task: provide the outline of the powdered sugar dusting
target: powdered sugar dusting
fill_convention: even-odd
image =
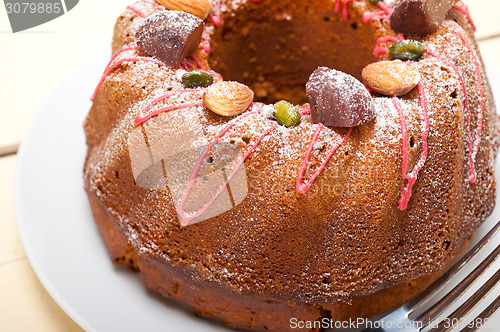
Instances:
[[[419,243],[399,244],[400,240],[418,241],[416,234],[430,233],[442,220],[443,210],[451,207],[465,230],[478,221],[473,213],[480,213],[484,207],[452,197],[455,190],[450,184],[472,190],[467,181],[465,135],[463,120],[463,99],[460,93],[461,87],[456,74],[436,59],[425,54],[415,65],[422,77],[429,106],[429,148],[431,157],[423,167],[402,222],[394,216],[401,190],[401,131],[397,112],[389,98],[372,96],[376,114],[372,121],[356,128],[335,152],[307,193],[299,196],[295,190],[297,176],[312,138],[321,125],[312,123],[310,115],[303,115],[300,123],[292,128],[278,126],[256,144],[265,131],[277,124],[273,119],[259,114],[264,105],[255,102],[247,112],[252,114],[226,132],[219,142],[236,145],[245,153],[255,146],[242,166],[247,171],[249,191],[245,200],[223,215],[179,231],[179,219],[167,184],[170,180],[162,173],[161,162],[151,165],[151,172],[161,175],[154,190],[135,185],[130,164],[129,139],[137,130],[149,143],[159,141],[169,129],[169,116],[178,115],[186,122],[185,127],[202,128],[202,139],[193,142],[192,148],[212,141],[233,118],[219,117],[202,105],[159,114],[141,127],[134,126],[134,118],[161,96],[186,89],[176,77],[182,71],[143,61],[123,61],[104,80],[101,90],[105,98],[98,97],[90,116],[90,121],[110,122],[100,140],[89,135],[91,149],[85,175],[89,187],[107,207],[111,215],[118,217],[138,253],[191,265],[196,273],[193,277],[219,281],[235,290],[292,295],[295,300],[307,302],[347,300],[353,294],[369,294],[390,284],[439,268],[445,256],[440,254],[429,258],[424,255],[442,243],[428,244],[411,251]],[[438,41],[434,35],[423,40],[427,45],[458,65],[470,96],[471,110],[477,110],[479,99],[472,60],[462,57],[468,51],[454,32],[442,29]],[[411,92],[400,98],[408,136],[408,169],[413,168],[420,159],[422,122],[418,93]],[[345,137],[347,129],[324,127],[313,144],[304,179],[309,179],[320,166],[334,146]],[[203,102],[200,92],[178,94],[156,104],[151,111],[179,104]],[[231,18],[233,6],[242,6],[246,1],[222,2],[223,21]],[[391,234],[386,249],[376,248],[372,236],[381,236],[383,232]],[[349,264],[351,255],[374,258],[362,267]],[[474,187],[479,193],[490,193],[485,173]],[[134,50],[129,50],[118,56],[115,61],[143,56]],[[486,166],[489,162],[486,151],[480,148],[477,160]],[[367,238],[356,247],[348,244],[359,238]],[[193,243],[192,238],[221,240]],[[454,169],[462,157],[464,169]],[[463,137],[455,138],[455,132],[464,133]],[[425,205],[425,209],[414,208],[419,204]],[[258,271],[270,271],[265,277]],[[298,247],[303,256],[295,255]],[[422,253],[422,257],[415,257],[414,252]],[[472,121],[478,121],[474,111]],[[487,142],[484,134],[480,141]],[[289,266],[298,267],[291,272]],[[131,188],[124,194],[123,188]]]

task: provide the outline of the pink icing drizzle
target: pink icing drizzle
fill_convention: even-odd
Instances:
[[[334,9],[335,13],[339,13],[341,9],[341,1],[342,3],[342,16],[344,21],[348,21],[349,15],[347,4],[352,1],[355,1],[353,0],[336,0],[335,6]]]
[[[353,128],[351,127],[348,129],[345,135],[341,140],[336,143],[328,153],[325,159],[318,169],[315,170],[310,179],[303,183],[303,177],[308,165],[314,145],[318,139],[321,132],[324,127],[324,125],[320,123],[317,129],[314,134],[311,142],[309,147],[306,152],[303,162],[298,174],[297,178],[296,185],[297,192],[301,194],[305,194],[310,188],[312,184],[315,180],[320,174],[330,159],[336,151],[347,139],[351,133]]]
[[[443,22],[443,25],[450,28],[456,32],[466,46],[470,54],[474,64],[477,83],[478,88],[479,92],[479,107],[477,117],[477,129],[476,138],[472,152],[472,158],[474,162],[475,160],[479,149],[481,137],[484,103],[483,101],[484,97],[481,75],[480,70],[478,63],[477,57],[474,52],[472,45],[462,31],[455,25],[447,22]],[[469,179],[474,181],[471,183],[475,182],[475,177],[474,179]]]
[[[128,9],[134,12],[140,16],[144,18],[148,17],[149,16],[140,10],[132,6],[127,6],[127,10]]]
[[[382,0],[376,4],[382,10],[378,12],[365,12],[362,17],[363,23],[367,24],[370,20],[375,19],[380,20],[385,19],[389,20],[391,15],[392,15],[393,9],[386,4]],[[398,33],[396,37],[391,36],[381,37],[377,39],[375,49],[374,47],[373,55],[378,58],[380,55],[388,52],[388,48],[384,46],[381,46],[381,44],[389,41],[395,42],[404,39],[404,35],[402,33]]]
[[[209,38],[208,34],[204,31],[202,34],[202,41],[199,46],[200,49],[204,51],[208,54],[209,54],[211,50]]]
[[[399,33],[398,33],[397,37],[389,36],[381,37],[377,39],[375,48],[373,54],[375,57],[379,57],[380,55],[388,52],[388,48],[384,46],[381,46],[381,44],[390,41],[394,42],[399,41],[404,39],[404,38],[403,34]]]
[[[190,69],[195,68],[195,66],[190,62],[185,59],[181,62],[180,68],[182,68],[187,71]]]
[[[186,89],[174,92],[169,93],[159,97],[152,102],[145,108],[141,111],[139,115],[135,119],[135,124],[140,125],[155,116],[163,112],[169,111],[175,109],[170,107],[176,105],[167,106],[149,114],[146,114],[151,108],[155,106],[159,103],[174,96],[186,93],[202,91],[204,90],[199,88],[197,89]],[[188,104],[183,104],[183,107],[200,106],[204,104],[202,102],[201,105],[197,105],[201,103],[192,103]]]
[[[195,102],[191,103],[181,104],[167,106],[144,116],[140,115],[136,117],[135,122],[136,125],[140,125],[147,121],[153,117],[161,113],[167,112],[173,110],[192,107],[203,106],[204,106],[204,102]]]
[[[193,59],[200,69],[205,70],[207,70],[207,67],[203,65],[201,61],[193,54],[192,56],[191,54],[191,58]]]
[[[476,26],[474,23],[467,5],[463,3],[462,2],[462,6],[461,6],[458,4],[453,5],[452,7],[458,10],[464,14],[465,15],[474,31],[476,31]]]
[[[246,153],[242,157],[238,162],[233,170],[212,198],[201,208],[197,211],[189,214],[184,211],[184,206],[189,196],[191,190],[195,183],[204,159],[210,151],[226,133],[240,121],[246,117],[261,111],[254,111],[239,117],[225,127],[214,140],[203,152],[200,156],[193,170],[190,175],[187,188],[182,197],[177,210],[181,218],[181,226],[187,226],[195,218],[203,214],[227,186],[233,177],[250,154],[254,152],[264,137],[276,128],[276,126],[267,129],[263,133]],[[177,105],[172,105],[162,108],[147,115],[143,115],[157,104],[175,95],[186,93],[200,91],[204,89],[187,89],[166,94],[156,99],[143,110],[135,119],[135,124],[140,125],[147,121],[158,114],[172,110],[196,106],[205,106],[202,102]]]
[[[341,9],[341,0],[336,0],[335,7],[334,6],[334,11],[335,13],[339,13]]]
[[[299,111],[301,115],[301,116],[308,115],[310,114],[310,106],[307,107]]]
[[[139,2],[147,3],[152,5],[157,9],[162,11],[167,9],[166,8],[155,1],[153,0],[139,0],[138,2]]]
[[[462,76],[455,65],[450,61],[441,55],[434,53],[431,49],[427,48],[425,50],[427,53],[443,62],[452,68],[458,77],[462,90],[464,97],[464,103],[466,114],[467,139],[468,141],[468,155],[469,163],[468,161],[469,175],[469,182],[474,183],[476,179],[476,175],[474,161],[472,154],[472,139],[470,123],[470,109],[468,96],[465,84]]]
[[[366,24],[367,23],[371,20],[373,19],[378,20],[384,19],[385,17],[385,13],[381,12],[365,12],[362,17],[362,22]]]
[[[223,191],[227,186],[233,177],[250,154],[254,152],[262,140],[272,131],[276,128],[276,125],[265,130],[262,134],[243,156],[240,159],[224,183],[219,188],[213,197],[202,207],[198,211],[190,213],[186,213],[184,209],[185,204],[189,196],[191,190],[196,182],[203,161],[211,150],[228,131],[244,118],[250,115],[258,113],[258,111],[247,113],[247,114],[238,118],[234,121],[226,126],[217,136],[203,152],[200,156],[188,179],[188,184],[185,192],[184,192],[178,207],[177,211],[181,218],[181,226],[187,226],[195,218],[203,214]]]
[[[149,4],[153,6],[157,9],[161,11],[166,10],[166,8],[162,6],[155,1],[144,0],[140,0],[136,2],[131,6],[127,6],[127,10],[128,9],[134,12],[140,16],[144,18],[147,18],[148,16],[147,14],[140,10],[134,7],[136,4],[141,3],[145,3]]]
[[[133,57],[129,58],[125,58],[121,59],[117,62],[112,65],[107,67],[91,98],[91,101],[95,101],[94,100],[99,90],[107,76],[115,69],[125,62],[140,62],[138,61],[149,62],[154,63],[160,66],[165,66],[163,63],[157,60],[152,58],[138,57]]]
[[[221,15],[222,14],[221,9],[221,0],[217,0],[216,5],[217,12],[215,14],[212,12],[209,13],[209,17],[214,25],[216,27],[220,26],[222,22]]]
[[[113,56],[109,62],[106,68],[110,66],[113,61],[122,53],[127,51],[136,50],[140,49],[140,47],[136,45],[135,46],[131,46],[129,47],[123,48],[113,55]]]
[[[106,68],[92,96],[91,97],[91,101],[94,101],[95,98],[106,77],[115,69],[119,66],[124,62],[129,61],[135,62],[139,61],[152,62],[157,64],[161,66],[165,66],[163,63],[157,60],[143,57],[136,57],[120,59],[119,61],[113,64],[117,57],[123,53],[127,51],[136,50],[140,48],[137,46],[127,47],[122,49],[115,54],[111,59]]]
[[[401,106],[397,98],[393,97],[394,105],[398,112],[402,133],[402,178],[408,182],[403,185],[398,207],[402,210],[406,209],[409,200],[411,196],[412,188],[417,178],[418,173],[425,163],[427,156],[427,140],[429,125],[424,91],[421,82],[418,86],[422,111],[422,120],[423,124],[421,133],[422,147],[421,157],[411,172],[407,174],[408,158],[407,133],[405,121]],[[186,226],[193,219],[205,212],[227,185],[246,159],[257,147],[265,136],[277,127],[268,128],[258,139],[255,143],[244,155],[226,181],[219,189],[211,200],[198,211],[191,214],[185,213],[184,206],[191,189],[194,185],[202,163],[212,147],[238,122],[247,116],[256,113],[252,112],[238,118],[221,131],[221,132],[200,157],[191,174],[187,189],[182,198],[178,211],[181,216],[181,225]],[[347,139],[352,131],[352,127],[348,129],[345,135],[330,151],[321,165],[304,184],[303,179],[313,148],[324,126],[319,124],[304,159],[297,178],[297,191],[303,194],[307,192],[312,184],[322,171],[335,152]],[[476,140],[474,150],[469,156],[469,172],[471,184],[475,180],[474,161],[479,147],[482,122],[483,94],[479,68],[470,43],[461,32],[450,24],[442,23],[456,31],[468,48],[473,57],[480,94],[479,100],[480,108],[478,115],[478,136]],[[137,125],[142,124],[157,114],[174,109],[196,106],[203,106],[203,103],[191,103],[179,105],[171,105],[144,116],[141,114],[148,111],[153,106],[177,93],[193,92],[199,89],[187,89],[163,96],[155,100],[136,117],[135,121]],[[139,48],[135,46],[121,50],[111,60],[91,100],[93,100],[105,78],[109,73],[125,61],[148,61],[163,65],[156,60],[145,58],[127,58],[111,65],[118,55],[125,51]],[[459,77],[464,92],[468,124],[469,152],[472,144],[470,132],[470,118],[467,95],[462,77],[456,68],[452,63],[429,50],[425,50],[431,55],[441,60],[453,68]],[[388,18],[393,10],[380,1],[377,5],[383,10],[376,13],[364,13],[362,22],[366,23],[373,18],[382,19]],[[401,33],[397,38],[390,36],[378,38],[374,54],[377,58],[382,52],[387,52],[387,48],[379,45],[384,42],[405,39]],[[210,13],[210,17],[215,26],[219,26],[221,22],[221,1],[217,0],[217,15]],[[344,20],[348,21],[348,14],[347,3],[354,0],[343,0],[342,16]],[[454,5],[454,7],[464,13],[475,28],[467,9]],[[193,54],[193,59],[201,69],[208,70]],[[335,13],[340,12],[341,0],[337,0],[335,6]],[[310,107],[301,110],[302,115],[310,114]],[[210,45],[199,46],[209,54]],[[136,9],[131,7],[130,9],[142,16]]]
[[[195,62],[200,69],[206,71],[212,75],[212,76],[216,77],[221,80],[223,80],[223,79],[222,75],[214,71],[209,69],[205,66],[203,64],[194,54],[190,56]]]
[[[197,211],[189,214],[184,211],[184,206],[189,196],[191,190],[195,183],[203,161],[215,144],[217,144],[221,137],[225,135],[228,131],[240,121],[250,115],[259,113],[261,111],[254,111],[239,117],[225,127],[214,140],[203,152],[200,156],[193,170],[190,175],[187,188],[182,197],[178,208],[178,212],[181,217],[181,226],[188,226],[191,220],[203,214],[223,191],[249,155],[254,152],[264,137],[276,128],[276,126],[267,129],[263,133],[243,156],[238,162],[233,170],[212,198],[201,208]],[[156,99],[143,110],[135,119],[135,124],[139,126],[158,114],[172,110],[196,106],[204,106],[203,102],[175,105],[171,105],[160,109],[146,115],[143,114],[148,112],[152,107],[165,100],[173,96],[185,93],[200,91],[204,89],[186,89],[166,94]]]
[[[204,51],[208,54],[209,54],[211,49],[210,50],[210,45],[202,44],[200,44],[200,49]]]
[[[398,208],[401,210],[405,210],[411,197],[413,185],[415,184],[419,172],[424,165],[426,161],[428,153],[428,146],[427,141],[429,129],[429,119],[428,115],[424,89],[422,83],[417,84],[419,95],[422,115],[421,117],[422,121],[421,138],[421,155],[418,161],[410,173],[407,174],[408,162],[408,149],[406,124],[402,108],[397,98],[393,96],[393,102],[398,114],[401,127],[402,137],[402,164],[401,168],[402,178],[407,181],[405,185],[403,183],[400,198],[398,204]]]
[[[363,23],[368,23],[370,20],[375,19],[379,20],[386,19],[390,19],[390,15],[391,16],[393,11],[392,8],[391,8],[381,1],[377,3],[377,6],[382,10],[378,12],[367,12],[363,14],[362,19]]]
[[[377,3],[377,6],[387,15],[387,19],[388,17],[389,19],[393,12],[393,9],[391,8],[386,4],[382,1],[381,1]]]

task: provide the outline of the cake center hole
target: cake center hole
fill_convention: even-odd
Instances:
[[[368,25],[352,21],[344,22],[341,15],[334,12],[334,2],[326,1],[316,8],[301,1],[295,2],[293,8],[283,8],[283,4],[271,1],[267,2],[247,2],[248,8],[240,8],[238,13],[230,19],[226,20],[221,27],[215,28],[211,44],[210,64],[213,69],[221,73],[225,80],[233,80],[249,85],[255,93],[256,100],[267,103],[272,103],[283,99],[298,104],[306,103],[305,85],[311,73],[320,65],[346,72],[360,79],[362,68],[375,60],[372,53],[375,40]]]

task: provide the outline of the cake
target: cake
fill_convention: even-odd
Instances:
[[[92,107],[84,124],[88,149],[84,170],[84,183],[94,218],[113,262],[140,272],[143,283],[165,296],[188,303],[199,316],[216,317],[232,328],[264,330],[293,330],[293,322],[303,322],[300,330],[321,330],[321,322],[371,317],[401,305],[425,289],[464,251],[471,236],[493,209],[495,194],[494,162],[495,106],[474,35],[475,27],[464,3],[455,1],[279,0],[152,1],[143,0],[129,6],[116,22],[112,47],[114,55],[94,93]]]

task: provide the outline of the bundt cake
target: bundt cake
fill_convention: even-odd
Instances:
[[[84,124],[88,148],[84,169],[85,187],[95,219],[113,261],[139,272],[144,284],[166,296],[188,303],[197,315],[218,318],[230,327],[261,330],[322,329],[324,321],[344,321],[350,318],[371,317],[395,307],[415,296],[437,278],[465,249],[469,238],[493,209],[495,195],[493,127],[495,120],[495,107],[481,57],[474,38],[474,25],[463,2],[424,0],[213,0],[141,0],[127,7],[116,23],[112,48],[114,54],[93,95],[93,105]]]

